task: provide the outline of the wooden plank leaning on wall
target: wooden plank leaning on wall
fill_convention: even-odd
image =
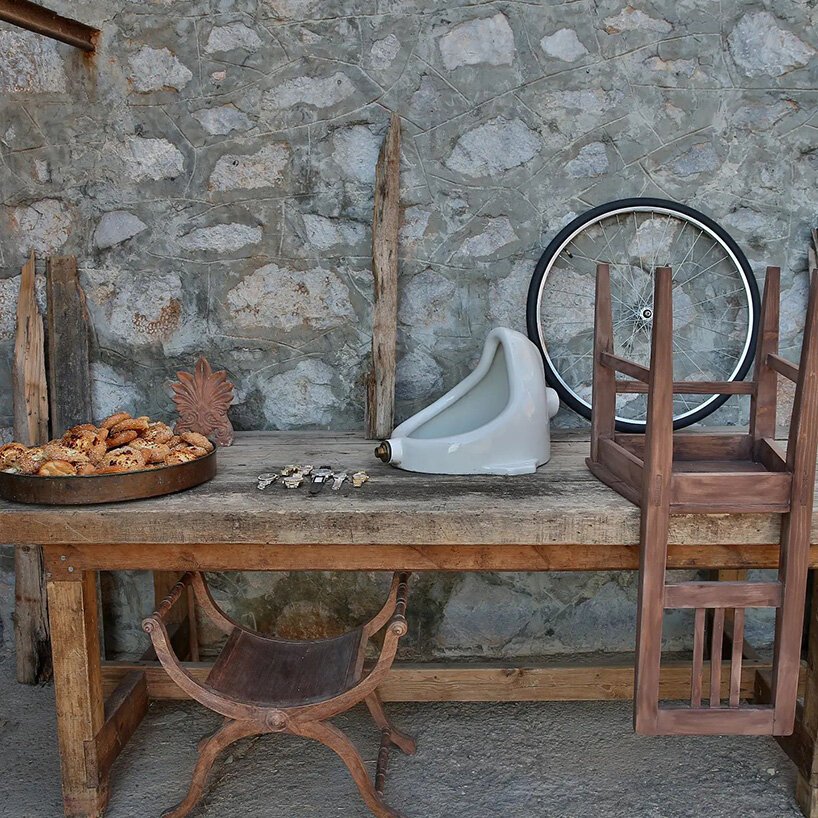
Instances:
[[[372,253],[374,284],[372,351],[372,368],[367,381],[366,421],[367,437],[374,439],[388,438],[393,428],[396,367],[398,256],[398,240],[400,216],[400,142],[401,128],[399,115],[393,114],[376,164],[372,234]]]
[[[37,304],[35,286],[35,258],[33,251],[22,269],[20,292],[17,307],[17,320],[13,367],[14,436],[16,440],[29,446],[45,443],[48,438],[48,397],[45,364],[45,341],[43,321]],[[17,677],[19,682],[33,684],[50,677],[51,663],[46,596],[44,582],[42,549],[38,545],[16,546],[15,553],[15,634]]]
[[[88,423],[93,417],[89,355],[89,342],[90,326],[84,294],[79,284],[76,257],[50,257],[47,266],[47,304],[48,378],[51,436],[61,437],[67,429],[78,424]]]
[[[28,445],[36,445],[63,434],[72,425],[89,421],[92,416],[89,346],[90,323],[74,257],[50,257],[46,264],[47,332],[36,301],[35,282],[35,259],[33,253],[23,268],[17,314],[17,333],[13,374],[14,391],[15,439]],[[52,673],[46,596],[41,548],[37,546],[18,546],[15,551],[15,634],[18,682],[33,684],[46,680]]]

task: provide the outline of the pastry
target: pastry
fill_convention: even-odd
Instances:
[[[183,444],[176,447],[171,451],[178,452],[192,455],[195,458],[205,457],[209,452],[205,449],[200,447],[187,444]]]
[[[162,463],[170,452],[170,448],[165,444],[156,442],[142,438],[137,438],[130,444],[130,446],[143,452],[147,463]]]
[[[109,435],[109,429],[99,429],[90,424],[72,427],[63,436],[61,440],[62,444],[70,448],[86,454],[89,460],[93,462],[99,462],[107,451],[107,439]]]
[[[111,415],[100,423],[100,428],[110,429],[117,424],[131,417],[129,413],[125,412],[122,412]]]
[[[18,443],[10,443],[0,447],[0,469],[6,469],[14,464],[21,455],[27,451],[27,447]]]
[[[108,450],[116,449],[117,448],[130,443],[138,437],[138,432],[134,430],[129,430],[116,434],[110,434],[106,442]]]
[[[133,431],[142,432],[148,429],[150,419],[146,415],[138,418],[128,418],[110,427],[110,434],[113,436],[123,432],[133,430]]]
[[[60,441],[50,441],[43,449],[48,460],[63,461],[74,463],[81,463],[88,462],[90,459],[88,455],[80,450],[66,445]]]
[[[189,431],[187,432],[182,432],[180,436],[183,441],[190,445],[204,449],[207,454],[212,451],[214,447],[213,443],[208,438],[201,434]]]
[[[151,420],[146,416],[132,417],[127,411],[109,415],[98,426],[92,423],[78,424],[67,430],[60,439],[52,440],[42,446],[28,447],[16,442],[0,446],[0,471],[13,474],[53,477],[60,476],[82,476],[123,473],[183,464],[205,456],[214,450],[214,444],[205,436],[195,432],[185,432],[178,436],[165,422]]]
[[[92,423],[86,423],[77,425],[69,429],[64,435],[75,434],[84,431],[94,431],[99,428]]]
[[[134,471],[143,469],[146,463],[146,459],[144,455],[141,451],[130,446],[126,446],[109,451],[103,459],[99,471],[104,474]]]
[[[197,456],[189,451],[185,450],[177,450],[169,453],[164,462],[168,466],[180,465],[184,463],[191,462],[197,459]]]
[[[50,459],[46,454],[43,447],[34,447],[26,449],[14,463],[13,467],[23,474],[31,475],[36,474],[42,464]]]
[[[174,436],[172,429],[164,423],[160,422],[155,422],[149,424],[147,429],[141,434],[142,439],[161,444],[167,444]]]
[[[42,464],[37,473],[38,476],[50,477],[69,476],[74,476],[77,472],[76,467],[70,462],[63,460],[51,460]]]

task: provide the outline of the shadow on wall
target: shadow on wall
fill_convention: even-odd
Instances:
[[[405,660],[425,661],[442,658],[517,658],[566,655],[576,653],[631,653],[635,644],[636,573],[470,574],[421,574],[413,576],[410,630],[400,656]],[[392,576],[384,573],[346,573],[308,572],[271,574],[233,572],[207,575],[216,600],[232,616],[248,627],[287,638],[320,638],[337,635],[359,625],[379,609]],[[103,575],[103,595],[106,611],[106,646],[109,656],[136,658],[150,645],[139,623],[153,609],[151,577],[143,571]],[[676,652],[691,650],[693,624],[691,612],[673,611],[666,620],[664,650]],[[769,615],[748,616],[747,637],[759,649],[771,644],[774,621]],[[214,651],[222,636],[200,619],[200,637],[205,653]],[[696,578],[695,572],[671,572],[676,582]]]

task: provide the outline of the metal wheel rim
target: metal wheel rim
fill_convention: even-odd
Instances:
[[[732,263],[742,283],[747,304],[749,318],[743,345],[735,366],[727,379],[731,381],[736,378],[746,359],[752,343],[757,317],[754,313],[752,293],[748,279],[741,263],[731,247],[710,227],[694,217],[673,208],[654,205],[629,205],[602,213],[580,225],[562,241],[556,251],[552,254],[544,271],[538,288],[537,299],[537,331],[542,352],[553,374],[567,391],[571,393],[576,401],[591,410],[591,404],[577,393],[571,385],[566,382],[552,360],[543,334],[542,305],[543,292],[554,264],[560,257],[566,247],[579,235],[595,224],[622,214],[641,213],[654,213],[673,217],[679,221],[694,225],[720,246]],[[701,411],[718,399],[720,395],[712,395],[691,409],[678,415],[674,414],[674,421],[679,421]],[[645,426],[644,420],[617,415],[615,421]]]

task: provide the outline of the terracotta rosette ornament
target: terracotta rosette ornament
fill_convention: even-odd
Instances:
[[[172,384],[173,400],[180,416],[175,426],[175,433],[196,432],[208,437],[212,436],[219,446],[230,446],[234,439],[234,430],[227,414],[234,397],[234,386],[228,379],[225,370],[214,372],[208,361],[202,355],[195,365],[193,374],[181,371],[177,372],[178,382]]]

